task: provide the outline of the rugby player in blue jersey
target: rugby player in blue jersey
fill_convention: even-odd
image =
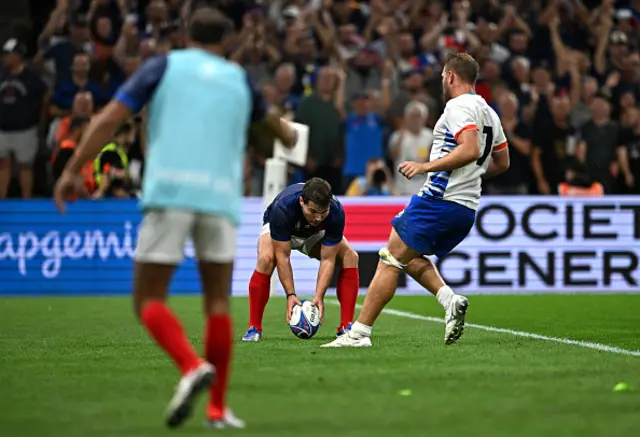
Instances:
[[[358,256],[343,235],[345,224],[344,208],[332,193],[330,185],[324,179],[313,178],[305,183],[296,184],[286,187],[267,208],[264,214],[262,231],[258,243],[258,262],[249,284],[250,314],[249,328],[242,341],[259,341],[262,337],[262,324],[264,312],[270,293],[270,278],[276,268],[287,298],[286,318],[288,323],[294,305],[301,303],[296,293],[290,259],[291,251],[295,250],[320,261],[318,276],[313,303],[319,307],[322,321],[324,316],[324,298],[333,276],[336,265],[341,268],[337,284],[337,297],[340,303],[341,313],[341,320],[337,330],[337,337],[347,332],[353,319],[359,287]]]

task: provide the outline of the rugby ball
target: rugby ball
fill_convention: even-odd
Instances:
[[[301,339],[310,339],[318,332],[320,325],[320,313],[318,307],[314,305],[308,300],[303,300],[301,305],[297,305],[293,308],[290,323],[290,329],[294,335]]]

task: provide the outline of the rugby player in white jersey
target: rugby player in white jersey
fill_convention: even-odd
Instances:
[[[479,68],[477,63],[469,54],[455,54],[447,55],[442,74],[443,89],[446,108],[434,128],[434,140],[429,163],[403,162],[398,169],[408,180],[420,174],[428,174],[425,184],[405,208],[391,222],[393,227],[387,246],[379,251],[380,260],[357,321],[349,332],[323,347],[368,347],[372,345],[370,338],[373,325],[383,309],[395,293],[399,273],[402,269],[433,294],[445,310],[445,344],[454,344],[463,334],[466,313],[469,303],[467,298],[456,294],[443,281],[435,266],[426,256],[431,255],[441,257],[452,251],[468,234],[472,228],[481,194],[481,179],[502,173],[509,168],[509,158],[506,138],[498,116],[485,100],[474,92]]]

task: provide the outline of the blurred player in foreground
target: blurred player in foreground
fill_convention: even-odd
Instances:
[[[63,213],[66,194],[78,190],[78,175],[83,163],[94,158],[109,141],[118,127],[149,102],[149,113],[147,125],[149,149],[142,193],[144,216],[139,232],[135,259],[134,306],[140,321],[162,349],[172,358],[182,375],[167,411],[167,426],[179,426],[191,413],[196,396],[210,387],[211,398],[206,412],[209,425],[216,428],[243,427],[244,423],[227,408],[225,402],[232,352],[232,322],[230,318],[228,290],[236,247],[236,230],[241,214],[243,166],[246,136],[250,121],[261,121],[263,127],[290,148],[295,144],[295,133],[275,115],[266,115],[261,96],[252,90],[244,70],[223,58],[222,41],[231,29],[231,23],[215,9],[204,7],[194,11],[189,20],[190,48],[150,59],[124,84],[115,97],[91,122],[82,141],[55,188],[55,201]],[[178,320],[165,303],[169,284],[176,266],[182,262],[185,242],[189,237],[194,241],[204,293],[204,306],[207,315],[205,333],[205,362],[194,350]]]
[[[468,234],[472,228],[481,193],[481,179],[502,173],[510,166],[506,139],[498,116],[481,97],[474,93],[478,72],[478,63],[469,54],[452,54],[447,57],[442,74],[444,97],[447,103],[444,112],[436,124],[430,163],[403,162],[398,169],[408,180],[419,174],[428,173],[428,178],[418,194],[413,196],[408,206],[392,220],[392,229],[387,246],[379,251],[380,259],[376,273],[371,283],[358,319],[348,334],[322,347],[370,347],[372,326],[384,307],[392,298],[395,292],[399,273],[402,269],[434,295],[445,310],[445,344],[453,344],[462,336],[469,301],[465,297],[456,294],[445,284],[435,266],[425,255],[444,256],[455,248]]]
[[[324,317],[324,297],[329,286],[336,266],[342,267],[337,284],[337,297],[340,303],[341,321],[337,331],[337,337],[347,333],[353,320],[359,287],[358,256],[343,236],[345,217],[343,207],[333,195],[329,182],[319,178],[312,178],[304,184],[300,183],[286,187],[267,208],[264,214],[262,231],[258,243],[258,262],[249,284],[250,316],[249,328],[242,341],[259,341],[262,337],[262,323],[264,312],[270,293],[270,278],[276,267],[287,298],[286,320],[289,322],[293,306],[302,304],[296,295],[290,258],[291,250],[296,250],[312,258],[320,260],[314,303],[319,308],[322,321]]]

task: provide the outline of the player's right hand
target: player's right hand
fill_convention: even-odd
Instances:
[[[406,161],[399,165],[398,170],[401,174],[405,176],[409,180],[419,174],[427,173],[428,171],[426,165],[428,163],[422,163],[410,161]]]
[[[64,214],[66,210],[65,201],[70,199],[75,195],[79,195],[83,197],[86,195],[86,190],[81,176],[67,171],[65,170],[56,183],[54,189],[54,201],[59,212]]]
[[[294,293],[293,295],[290,295],[286,297],[287,301],[286,320],[287,324],[289,324],[291,317],[293,309],[296,305],[302,305],[301,301],[298,298]]]

